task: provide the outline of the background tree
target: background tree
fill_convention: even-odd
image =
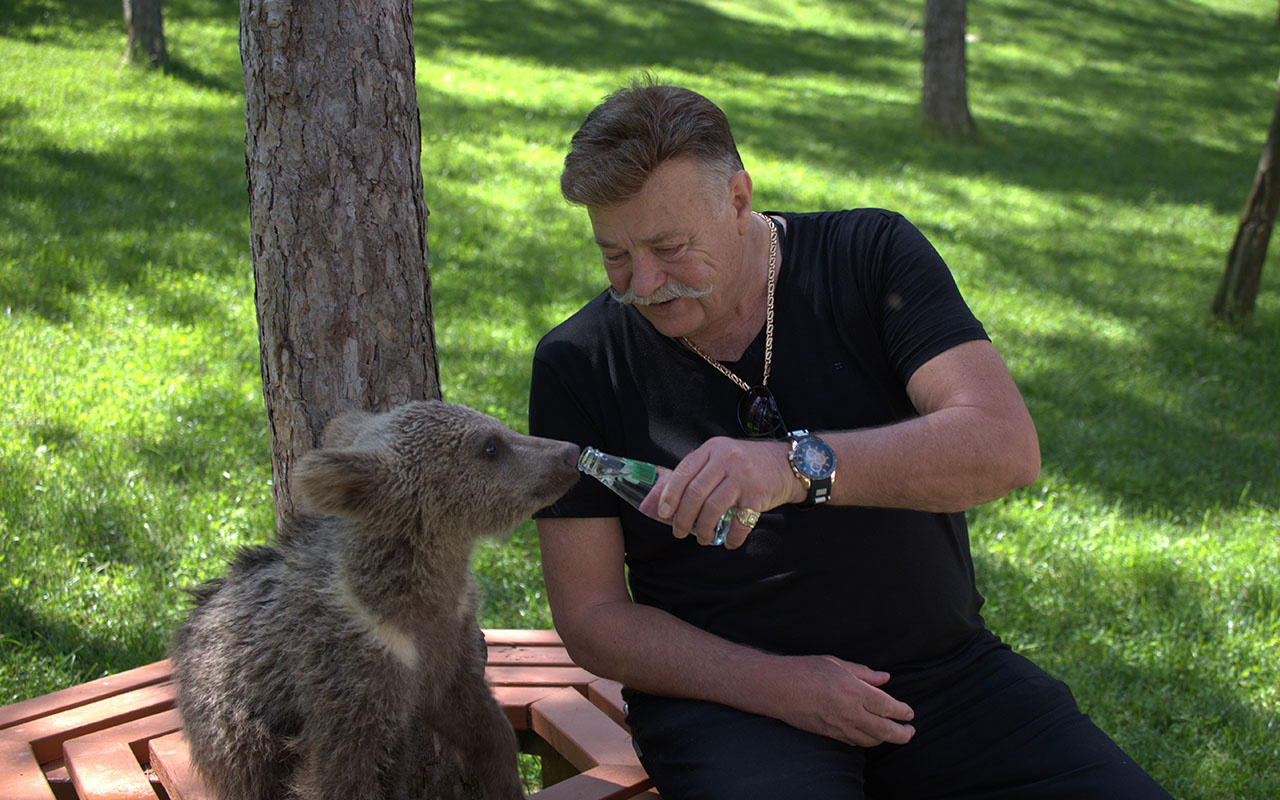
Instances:
[[[1277,150],[1280,146],[1280,83],[1278,83],[1276,106],[1254,180],[1242,213],[1239,226],[1226,260],[1226,267],[1211,306],[1211,312],[1215,318],[1226,321],[1236,321],[1246,317],[1252,313],[1260,288],[1262,272],[1270,237],[1280,203],[1280,172],[1277,168]]]
[[[246,98],[246,165],[263,389],[272,448],[273,494],[277,520],[294,510],[288,489],[291,464],[304,452],[320,444],[324,422],[347,409],[383,410],[406,401],[440,396],[427,261],[427,216],[421,170],[421,127],[417,103],[411,0],[377,0],[361,4],[280,3],[269,0],[241,0],[240,40]],[[435,742],[421,757],[437,782],[426,795],[447,800],[471,797],[472,787],[452,753]]]
[[[930,129],[948,137],[972,137],[976,130],[967,101],[966,28],[966,0],[927,0],[925,5],[922,110],[925,123]]]
[[[125,57],[126,62],[157,68],[165,66],[168,60],[163,25],[161,0],[123,0],[123,12],[127,33]]]

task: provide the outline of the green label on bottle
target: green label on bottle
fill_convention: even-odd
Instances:
[[[653,464],[645,462],[635,461],[631,461],[631,475],[633,479],[641,481],[651,485],[656,482],[657,474],[657,469]]]

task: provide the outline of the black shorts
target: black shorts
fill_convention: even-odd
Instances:
[[[790,800],[861,800],[865,795],[874,798],[1076,798],[1128,800],[1167,800],[1171,797],[1080,711],[1068,687],[990,637],[988,644],[956,665],[893,679],[882,689],[913,708],[915,735],[908,744],[860,748],[791,727],[782,722],[707,702],[657,697],[627,690],[628,720],[641,760],[665,800]]]

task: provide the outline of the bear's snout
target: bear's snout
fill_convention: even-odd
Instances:
[[[569,442],[561,442],[560,453],[560,460],[567,465],[576,471],[577,467],[577,463],[580,456],[581,450],[577,445]]]

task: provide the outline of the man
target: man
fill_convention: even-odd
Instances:
[[[556,626],[578,664],[625,684],[629,724],[644,765],[666,799],[731,798],[985,797],[1168,797],[1078,710],[1068,689],[1010,650],[984,627],[962,511],[1034,481],[1040,466],[1035,429],[1013,380],[931,245],[901,216],[877,209],[818,214],[754,213],[751,184],[722,111],[700,95],[675,87],[639,85],[616,92],[586,117],[566,158],[561,192],[588,211],[611,287],[544,338],[535,354],[530,405],[530,432],[674,468],[636,512],[589,479],[538,518],[543,567]],[[719,517],[737,508],[723,548],[708,546]]]

